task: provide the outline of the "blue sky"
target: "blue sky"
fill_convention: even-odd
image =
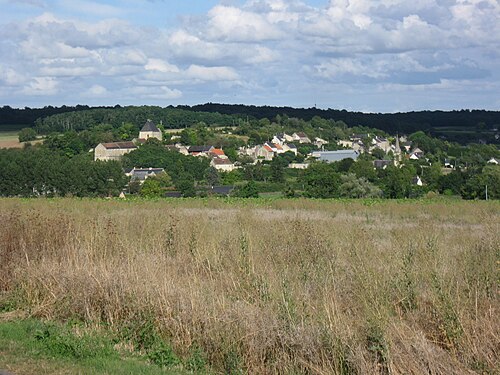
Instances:
[[[181,1],[155,0],[0,0],[0,104],[14,107],[74,104],[105,105],[170,105],[212,102],[330,108],[375,112],[389,112],[430,109],[500,109],[500,3],[496,0],[250,0],[191,0]]]

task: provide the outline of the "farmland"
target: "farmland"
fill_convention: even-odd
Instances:
[[[0,128],[0,148],[24,148],[24,143],[19,142],[18,135],[19,130],[24,126],[21,125],[2,125]],[[30,143],[40,143],[41,141],[37,140]]]
[[[440,200],[406,201],[320,201],[301,199],[218,200],[214,199],[131,201],[60,199],[50,200],[4,199],[0,201],[0,279],[2,316],[31,318],[55,322],[78,322],[79,330],[102,330],[130,349],[145,354],[154,362],[158,352],[144,337],[153,337],[175,359],[176,368],[190,369],[195,355],[198,371],[221,373],[402,374],[441,374],[494,373],[498,368],[498,337],[500,333],[498,287],[500,207],[498,202],[473,202]]]

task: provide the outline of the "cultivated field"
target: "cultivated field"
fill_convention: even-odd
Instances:
[[[114,331],[127,348],[148,350],[144,337],[159,336],[181,360],[195,353],[206,362],[208,371],[219,373],[284,374],[495,374],[499,369],[500,331],[499,307],[500,209],[499,202],[431,201],[365,201],[260,200],[234,201],[210,200],[108,201],[65,199],[47,200],[0,199],[0,304],[10,317],[31,317],[60,321],[80,321],[86,326]]]
[[[18,135],[18,130],[14,130],[2,131],[4,130],[0,131],[0,149],[3,148],[23,148],[26,142],[19,142]],[[42,142],[42,140],[36,140],[34,141],[28,142],[33,144]]]

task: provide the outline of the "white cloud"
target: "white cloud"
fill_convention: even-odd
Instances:
[[[107,89],[104,87],[100,85],[96,84],[94,84],[86,91],[85,96],[94,97],[105,97],[108,93]]]
[[[19,0],[15,2],[32,5],[23,8],[27,14],[18,21],[0,25],[0,80],[2,87],[0,99],[5,102],[19,94],[72,96],[86,93],[87,97],[110,97],[139,102],[185,99],[196,102],[208,98],[232,98],[238,94],[243,101],[262,100],[298,100],[281,103],[292,105],[322,94],[327,102],[332,96],[331,91],[341,85],[343,90],[348,87],[353,96],[371,85],[379,89],[381,84],[430,90],[443,82],[457,82],[456,88],[466,81],[479,82],[479,86],[499,82],[500,4],[497,0],[416,1],[394,0],[332,0],[320,6],[308,5],[305,0],[249,0],[242,4],[233,1],[214,6],[204,14],[181,18],[179,24],[146,27],[136,24],[129,5],[133,3],[137,8],[138,1],[124,2],[120,8],[94,1],[78,0],[78,5],[93,12],[80,16],[73,1],[57,0],[60,7],[36,0]],[[43,10],[37,5],[47,5]]]
[[[30,83],[22,91],[25,95],[48,96],[55,95],[58,91],[58,83],[56,79],[52,77],[34,77]]]
[[[145,64],[145,69],[151,71],[158,71],[164,73],[178,73],[179,71],[178,67],[160,59],[149,59],[146,65]]]
[[[208,67],[196,65],[191,65],[186,71],[187,77],[203,81],[233,81],[239,78],[238,74],[232,69],[228,67]]]
[[[277,39],[281,38],[283,34],[281,30],[266,20],[266,18],[259,14],[247,11],[234,7],[218,5],[208,12],[208,27],[206,31],[209,39],[214,40],[234,41],[243,42],[252,42]]]

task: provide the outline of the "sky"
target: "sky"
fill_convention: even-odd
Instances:
[[[0,0],[0,105],[39,107],[47,105],[191,105],[209,102],[259,105],[330,108],[370,112],[393,112],[419,110],[500,109],[500,0],[181,0],[177,1],[161,0]]]

